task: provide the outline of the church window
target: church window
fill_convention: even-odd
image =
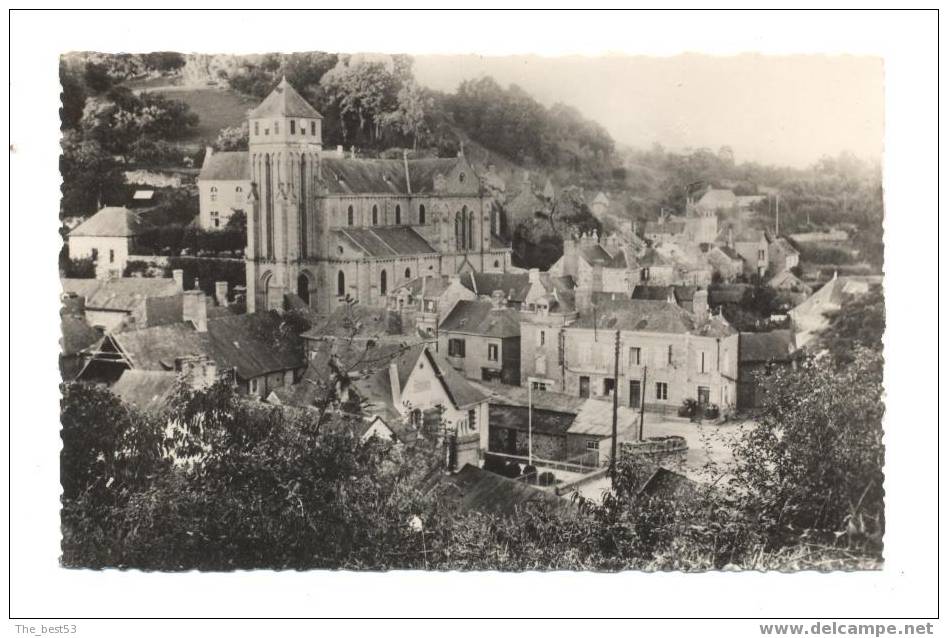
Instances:
[[[343,271],[339,271],[337,277],[337,296],[345,296],[345,276]]]
[[[424,224],[426,223],[425,218],[425,213],[426,213],[424,205],[420,205],[419,208],[419,224]]]
[[[344,253],[344,249],[342,245],[339,245],[338,248],[338,252],[340,255]]]
[[[254,123],[254,134],[255,136],[259,136],[259,123],[260,122],[256,121]]]
[[[275,121],[274,124],[274,133],[275,135],[279,135],[280,130],[279,127],[279,121]]]
[[[235,188],[235,192],[238,193],[242,193],[243,190],[241,186],[236,186]]]
[[[377,226],[378,222],[378,207],[377,205],[373,205],[372,210],[372,224]]]
[[[294,120],[290,120],[289,125],[290,123],[290,134],[295,136],[296,132],[296,121]]]
[[[395,223],[396,225],[401,224],[401,210],[400,205],[396,205],[395,210]]]
[[[410,279],[411,277],[411,270],[410,268],[406,268],[405,271],[405,279]]]
[[[317,135],[316,134],[316,122],[311,120],[310,125],[310,131],[313,136]]]
[[[354,225],[354,209],[352,205],[349,205],[347,211],[347,224],[350,226]]]
[[[387,291],[387,272],[384,270],[382,270],[380,276],[380,294],[385,295]]]
[[[500,266],[499,260],[495,260],[493,264],[495,268],[499,268]]]
[[[473,249],[475,240],[474,231],[474,214],[472,210],[467,216],[467,227],[468,225],[467,234],[468,248]]]
[[[456,212],[455,227],[456,245],[458,250],[462,250],[465,245],[465,236],[464,238],[465,225],[463,217],[461,212]]]

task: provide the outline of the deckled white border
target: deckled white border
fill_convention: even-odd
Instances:
[[[12,35],[13,146],[10,218],[13,226],[11,289],[0,304],[12,298],[12,419],[12,615],[51,619],[78,616],[280,616],[451,615],[814,616],[915,616],[935,614],[936,445],[936,214],[936,14],[820,12],[812,13],[364,13],[358,14],[96,13],[14,13]],[[57,333],[58,86],[57,55],[68,50],[252,52],[304,50],[559,55],[617,53],[667,55],[683,52],[839,53],[881,55],[886,65],[886,287],[889,330],[887,337],[887,498],[886,569],[871,574],[653,574],[440,574],[266,573],[183,575],[68,571],[59,569]],[[690,633],[729,635],[757,635],[756,623],[692,623]],[[227,633],[246,635],[294,629],[254,623],[228,623]],[[541,629],[572,634],[604,630],[585,623],[554,623]],[[542,631],[536,624],[510,623],[489,630],[518,634]],[[449,622],[440,633],[479,635],[485,628]],[[169,625],[138,623],[137,635],[160,635],[177,630]],[[79,622],[85,635],[114,635],[115,626]],[[379,633],[401,630],[378,622],[368,628]],[[209,625],[190,624],[191,631],[220,633]],[[654,636],[662,627],[638,628]],[[445,0],[422,5],[445,7]]]

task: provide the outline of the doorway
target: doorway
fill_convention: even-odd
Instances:
[[[590,378],[587,376],[581,376],[579,379],[579,397],[584,398],[589,398],[590,394]]]
[[[637,380],[630,380],[629,387],[629,408],[637,408],[641,407],[641,381]]]
[[[698,386],[697,393],[697,399],[699,404],[704,405],[708,405],[710,402],[710,388],[705,386]]]

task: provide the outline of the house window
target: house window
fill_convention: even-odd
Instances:
[[[702,374],[706,372],[706,356],[704,352],[702,352],[701,355],[701,366],[700,370]]]
[[[667,349],[667,363],[670,367],[673,363],[673,349],[672,345],[669,345]]]
[[[765,251],[762,249],[758,251],[758,259],[760,260],[764,260],[765,258]]]
[[[603,394],[610,397],[615,390],[615,379],[611,378],[604,378],[603,381]]]
[[[236,186],[235,189],[235,193],[242,193],[242,189],[243,190],[241,186]]]
[[[599,451],[599,440],[586,440],[585,445],[587,451]]]
[[[540,330],[538,334],[538,343],[541,347],[545,345],[545,332],[544,330]]]
[[[290,123],[290,133],[291,135],[295,135],[296,131],[296,121],[294,120],[290,120],[289,125]]]
[[[471,431],[476,431],[477,427],[476,410],[472,409],[468,411],[468,426]]]
[[[275,135],[279,135],[280,130],[279,129],[279,121],[275,121],[273,126]]]
[[[349,205],[347,211],[347,222],[348,226],[354,226],[354,209],[352,205]]]
[[[306,134],[306,122],[301,120],[300,125],[300,134],[305,136]]]
[[[539,381],[534,381],[531,386],[533,390],[538,391],[547,391],[547,384]]]
[[[96,248],[92,248],[91,251],[91,258],[93,261],[97,261],[98,255],[98,249]]]
[[[339,271],[337,277],[337,296],[345,296],[345,276],[343,271]]]
[[[488,344],[488,360],[496,362],[498,359],[499,349],[497,344]]]
[[[316,122],[312,120],[310,124],[311,133],[314,137],[316,134]]]
[[[218,190],[216,186],[212,186],[210,190],[210,201],[212,202],[216,202],[217,198],[217,194]]]
[[[256,121],[254,123],[254,134],[255,136],[259,136],[259,123],[260,122]]]
[[[404,276],[406,280],[411,278],[411,270],[410,268],[406,268],[405,271]]]
[[[459,183],[464,183],[466,177],[464,172],[460,172],[458,177],[459,181]]]
[[[423,224],[422,225],[426,223],[425,217],[426,213],[425,206],[420,204],[419,209],[419,224]]]
[[[665,382],[656,382],[656,400],[668,400],[668,384]]]
[[[448,352],[449,356],[462,358],[465,357],[465,341],[462,339],[453,338],[448,340]]]
[[[499,268],[500,266],[500,262],[497,260],[495,260],[493,264],[495,268]]]
[[[372,210],[372,224],[377,226],[378,222],[378,207],[377,205],[373,205]]]
[[[255,378],[250,380],[250,392],[256,394],[258,391],[258,379]]]
[[[114,249],[110,249],[109,252],[109,263],[114,263],[115,259],[115,253]]]
[[[400,205],[396,205],[395,208],[395,224],[397,225],[401,224],[401,210]]]
[[[269,135],[269,128],[265,128],[267,129],[264,129],[264,135],[267,136]]]
[[[641,349],[637,347],[629,347],[629,366],[639,366],[641,363]]]

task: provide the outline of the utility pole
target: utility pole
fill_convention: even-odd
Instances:
[[[616,476],[617,441],[618,429],[618,405],[619,381],[620,330],[617,330],[615,336],[614,378],[613,397],[612,424],[612,436],[610,466],[610,473],[613,485],[615,484]]]
[[[644,441],[644,414],[645,400],[647,392],[646,386],[647,376],[647,366],[643,366],[642,380],[642,384],[640,392],[640,417],[638,437],[639,441]]]
[[[779,236],[779,193],[776,194],[776,210],[775,217],[776,215],[775,230],[775,234],[778,238]]]

